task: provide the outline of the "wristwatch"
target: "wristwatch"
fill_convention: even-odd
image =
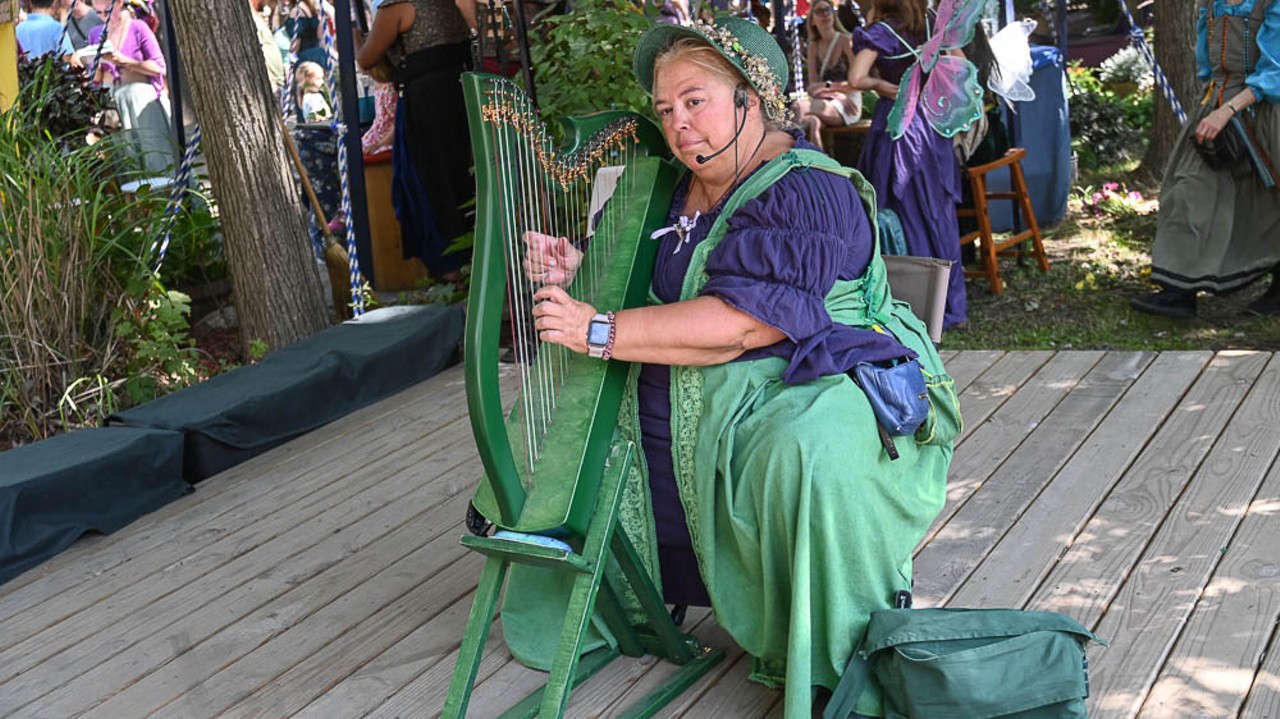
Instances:
[[[588,355],[594,358],[607,359],[606,354],[611,348],[614,331],[614,319],[612,313],[597,313],[589,322],[587,334]]]

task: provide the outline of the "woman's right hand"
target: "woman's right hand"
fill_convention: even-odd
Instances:
[[[529,279],[543,285],[567,286],[573,280],[582,261],[583,253],[564,237],[558,237],[528,230],[523,236],[527,251],[524,263],[526,275]]]

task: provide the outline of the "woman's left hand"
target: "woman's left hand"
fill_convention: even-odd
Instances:
[[[584,354],[588,351],[587,336],[591,319],[597,314],[597,310],[589,304],[575,300],[564,290],[557,286],[549,285],[541,288],[534,295],[535,304],[533,308],[534,325],[541,341],[561,345],[575,352]]]
[[[1225,106],[1216,109],[1204,118],[1198,125],[1195,131],[1196,142],[1202,143],[1214,140],[1225,127],[1232,115],[1231,110]]]

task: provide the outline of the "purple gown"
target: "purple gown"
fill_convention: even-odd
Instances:
[[[766,191],[743,205],[733,216],[722,242],[709,254],[706,269],[710,278],[701,294],[712,295],[784,332],[787,338],[771,346],[743,353],[737,361],[774,357],[788,358],[789,365],[782,378],[789,384],[798,384],[823,376],[842,374],[860,361],[881,361],[915,354],[889,335],[832,323],[823,302],[834,281],[859,279],[870,263],[873,237],[870,222],[852,184],[844,177],[817,170],[788,173]],[[674,604],[710,605],[697,565],[675,477],[671,443],[670,366],[645,364],[641,369],[637,390],[642,443],[647,463],[659,549],[660,575],[666,600]],[[673,231],[662,236],[652,284],[653,293],[665,303],[678,301],[694,245],[704,240],[723,207],[700,216],[683,243]],[[688,192],[690,175],[686,175],[676,190],[668,217],[669,226],[676,223]],[[791,131],[797,147],[816,150],[795,131]]]
[[[963,268],[960,263],[959,231],[955,205],[961,200],[960,171],[952,147],[952,141],[934,132],[928,125],[923,113],[917,112],[902,137],[894,142],[886,130],[887,118],[894,102],[883,98],[876,105],[871,127],[867,134],[857,167],[874,187],[880,207],[894,210],[901,222],[909,255],[954,260],[945,311],[944,327],[966,322],[967,316]],[[882,79],[897,85],[915,58],[884,21],[853,31],[853,49],[855,53],[869,49],[879,54],[874,64]],[[902,37],[917,47],[924,42],[925,36],[899,32]]]

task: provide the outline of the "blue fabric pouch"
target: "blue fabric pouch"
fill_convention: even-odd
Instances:
[[[921,366],[916,359],[903,359],[891,364],[860,362],[853,369],[851,374],[866,396],[880,425],[891,435],[902,436],[914,434],[929,415],[929,399]]]

